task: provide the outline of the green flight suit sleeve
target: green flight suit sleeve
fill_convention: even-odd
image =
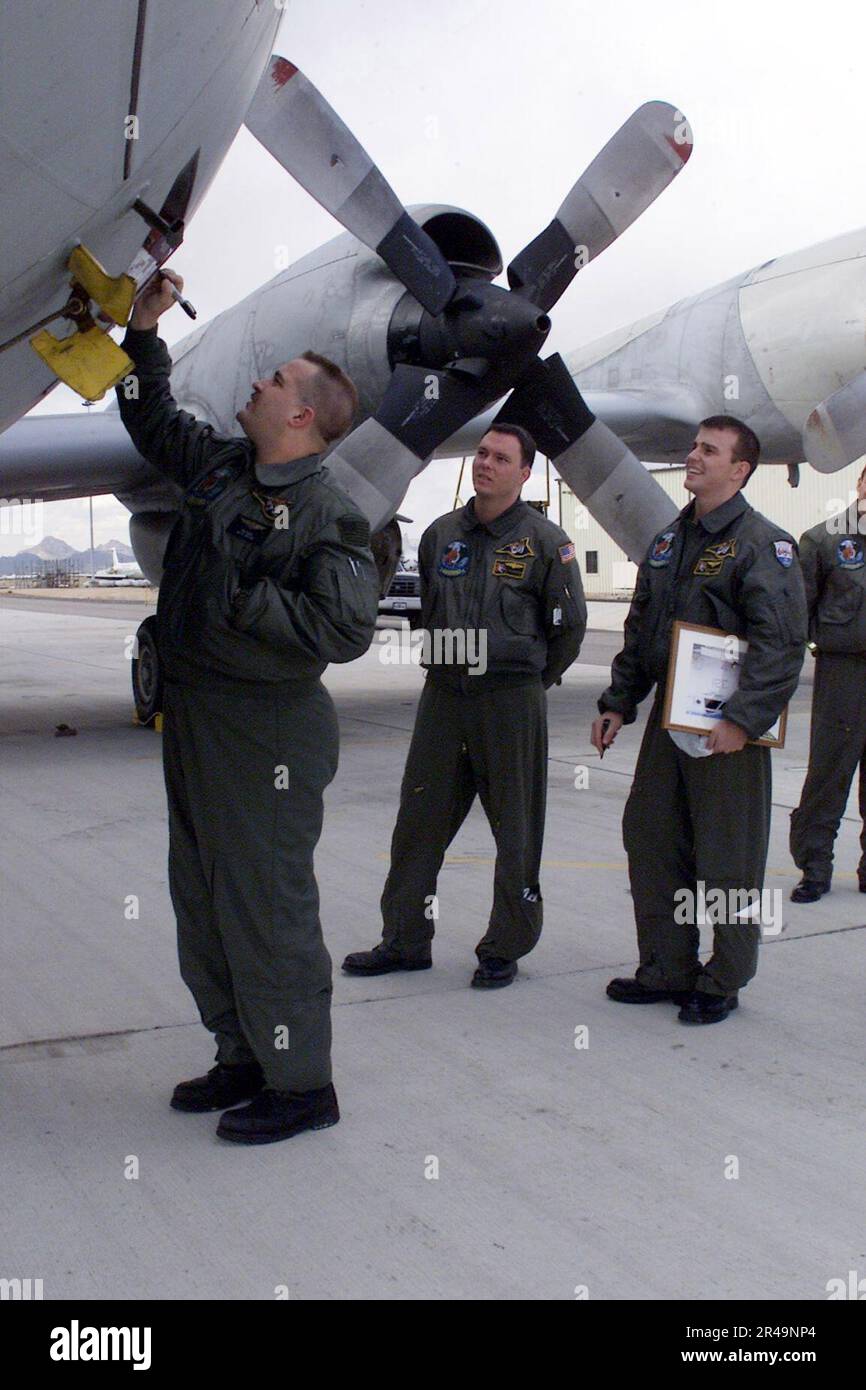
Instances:
[[[541,677],[545,689],[559,682],[563,674],[579,655],[587,625],[587,611],[579,565],[574,557],[563,563],[558,547],[549,560],[540,596],[542,625],[547,639],[547,661]],[[564,545],[572,545],[563,534]]]
[[[432,528],[428,528],[422,535],[418,551],[418,564],[422,596],[429,585],[433,567],[434,533]]]
[[[647,567],[643,563],[639,568],[635,592],[624,624],[624,646],[612,663],[610,685],[598,700],[598,707],[601,714],[609,711],[622,714],[624,724],[634,723],[638,705],[652,689],[654,681],[645,671],[641,658],[643,627],[650,600],[650,594]]]
[[[314,660],[344,664],[362,655],[372,643],[378,611],[379,577],[369,544],[369,525],[359,513],[350,513],[329,523],[305,548],[299,571],[281,576],[264,576],[249,586],[236,587],[231,600],[231,625],[269,645],[298,647]]]
[[[434,553],[435,540],[433,527],[429,527],[422,535],[418,550],[418,568],[420,583],[420,590],[422,622],[425,626],[429,615],[429,606],[432,602],[433,597]]]
[[[800,562],[804,585],[810,633],[816,620],[817,607],[826,577],[822,561],[821,548],[809,530],[802,535],[799,544]]]
[[[127,386],[122,380],[116,388],[121,418],[135,446],[145,459],[184,489],[206,470],[213,457],[225,447],[228,438],[216,434],[212,427],[177,407],[170,390],[171,360],[167,348],[154,329],[144,330],[128,329],[122,345],[135,364],[132,380]]]
[[[745,637],[749,645],[741,666],[738,688],[725,705],[724,718],[739,726],[753,739],[763,736],[776,720],[796,689],[803,660],[807,635],[807,611],[803,575],[792,543],[793,558],[789,568],[780,564],[772,539],[758,546],[753,560],[741,578],[737,607],[745,619]]]

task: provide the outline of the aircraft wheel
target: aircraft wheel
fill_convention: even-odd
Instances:
[[[156,616],[150,615],[140,625],[136,634],[136,647],[132,662],[132,684],[136,713],[140,722],[149,724],[162,709],[163,686],[161,666],[156,639]]]

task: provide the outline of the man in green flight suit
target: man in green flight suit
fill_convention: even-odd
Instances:
[[[858,877],[860,892],[866,892],[866,602],[866,468],[858,479],[856,499],[849,508],[805,532],[799,544],[812,637],[817,650],[812,705],[809,765],[799,804],[791,815],[790,850],[803,878],[790,893],[792,902],[812,903],[829,891],[833,865],[833,846],[845,808],[855,770],[859,767],[859,812],[863,821]]]
[[[424,532],[419,549],[426,677],[403,779],[399,813],[392,840],[390,872],[382,895],[383,941],[372,950],[349,954],[342,967],[348,974],[369,975],[430,968],[437,877],[447,849],[479,794],[497,843],[493,906],[487,931],[475,950],[479,961],[471,984],[485,988],[507,987],[517,975],[517,960],[534,948],[542,928],[542,896],[539,882],[547,782],[546,691],[578,656],[586,625],[586,608],[575,549],[565,532],[519,497],[534,460],[535,444],[524,429],[501,422],[482,437],[473,464],[474,496],[464,508],[439,518]]]
[[[177,919],[180,971],[217,1043],[216,1065],[207,1075],[176,1086],[171,1106],[186,1111],[226,1110],[216,1131],[223,1139],[266,1144],[340,1119],[330,1068],[331,961],[322,938],[312,857],[322,826],[324,789],[337,771],[338,729],[333,705],[319,677],[329,662],[349,662],[368,649],[376,625],[378,585],[367,522],[349,499],[332,485],[318,455],[349,428],[358,402],[353,384],[333,363],[312,353],[283,365],[270,378],[253,382],[251,400],[236,416],[247,438],[228,438],[177,407],[170,393],[170,357],[154,328],[182,279],[166,271],[139,298],[124,344],[136,370],[117,390],[122,418],[138,450],[181,488],[180,515],[168,543],[158,603],[158,646],[165,676],[164,763],[169,813],[169,883]]]
[[[613,663],[611,684],[598,701],[601,714],[592,727],[592,742],[602,755],[623,724],[634,722],[637,704],[657,685],[657,695],[646,728],[623,821],[641,964],[634,978],[611,980],[606,993],[617,1002],[640,1004],[671,1000],[679,1004],[682,1023],[709,1024],[724,1020],[738,1004],[738,992],[755,974],[760,936],[760,910],[770,824],[771,780],[769,748],[755,744],[774,724],[796,688],[806,640],[806,610],[803,583],[792,538],[750,507],[740,492],[759,460],[759,443],[752,430],[732,416],[713,416],[702,422],[686,462],[685,485],[694,499],[652,544],[641,567],[626,623],[624,648]],[[696,737],[675,735],[660,727],[673,624],[677,620],[720,629],[748,640],[737,689],[724,704],[724,715],[706,737],[704,755],[697,756]],[[701,893],[713,906],[713,954],[702,968],[698,954]]]

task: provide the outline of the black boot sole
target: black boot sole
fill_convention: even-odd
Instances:
[[[832,885],[828,884],[819,890],[815,896],[801,897],[795,897],[796,887],[789,896],[789,900],[797,905],[809,905],[818,901],[830,892],[831,886]],[[866,891],[866,889],[861,888],[861,891]]]
[[[217,1102],[191,1099],[178,1099],[173,1096],[170,1102],[171,1108],[184,1113],[213,1113],[226,1110],[254,1099],[265,1086],[264,1079],[260,1084],[243,1092],[228,1100],[224,1098]]]
[[[473,976],[470,983],[472,988],[489,989],[504,988],[514,983],[518,977],[516,970],[514,974],[504,978],[486,978]]]
[[[714,1024],[725,1020],[731,1012],[735,1011],[738,1007],[738,1000],[734,1000],[728,1007],[724,1013],[720,1013],[704,1016],[695,1015],[683,1018],[681,1013],[678,1017],[680,1022],[687,1026],[697,1026]]]
[[[666,1002],[676,1004],[681,1008],[692,991],[663,992],[659,991],[646,991],[646,997],[637,996],[631,997],[607,993],[607,997],[614,1002],[637,1005],[645,1005]]]
[[[407,972],[424,970],[432,968],[432,959],[431,961],[398,963],[369,968],[365,967],[349,966],[344,962],[341,968],[343,972],[349,975],[371,977],[403,971]]]
[[[314,1123],[301,1124],[293,1127],[286,1132],[268,1134],[251,1132],[247,1133],[224,1130],[218,1126],[216,1133],[218,1137],[226,1141],[250,1145],[260,1145],[282,1141],[308,1131],[320,1130],[335,1126],[341,1117],[337,1115],[331,1118],[323,1119]]]

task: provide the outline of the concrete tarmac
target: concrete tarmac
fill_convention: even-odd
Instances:
[[[432,971],[363,981],[339,973],[345,952],[374,945],[401,775],[422,677],[416,666],[385,664],[382,635],[363,659],[326,676],[340,715],[343,748],[317,859],[326,940],[335,963],[335,1077],[343,1118],[335,1128],[252,1150],[215,1139],[216,1116],[181,1115],[167,1106],[173,1084],[210,1067],[213,1048],[178,973],[166,872],[167,837],[159,734],[132,725],[128,651],[143,605],[115,609],[0,598],[0,897],[4,967],[0,984],[0,1082],[4,1183],[0,1277],[43,1279],[44,1298],[291,1299],[826,1299],[828,1280],[866,1273],[863,1209],[866,898],[856,891],[859,824],[853,800],[839,836],[833,892],[816,905],[796,907],[786,897],[797,876],[787,853],[788,815],[798,798],[807,759],[811,671],[792,702],[786,749],[774,753],[774,815],[767,885],[783,895],[784,929],[766,939],[759,973],[724,1026],[683,1028],[670,1004],[631,1009],[605,999],[608,978],[633,972],[637,951],[619,826],[644,722],[624,731],[600,765],[588,732],[624,608],[605,604],[607,630],[589,633],[583,659],[550,696],[550,787],[543,878],[545,932],[512,988],[488,993],[467,988],[490,903],[494,844],[482,812],[475,807],[445,863]]]

